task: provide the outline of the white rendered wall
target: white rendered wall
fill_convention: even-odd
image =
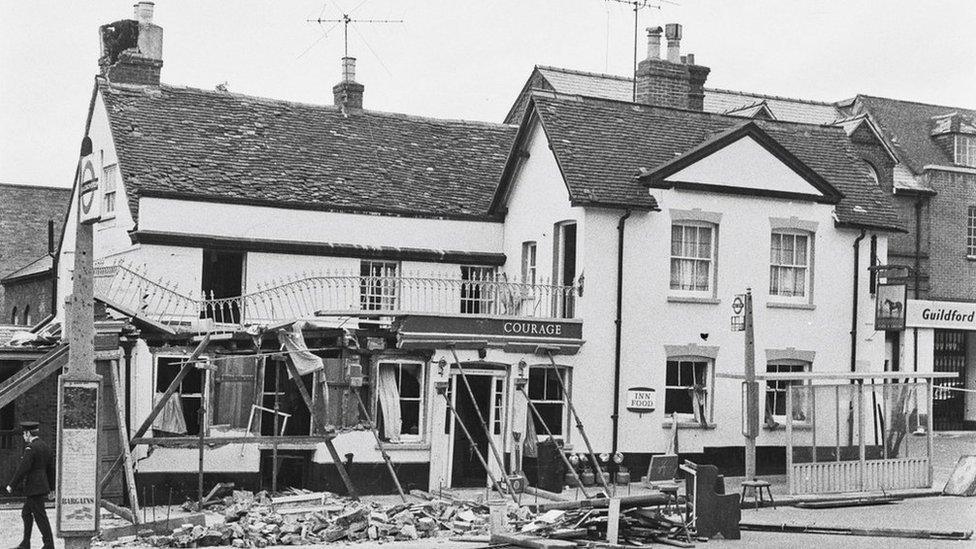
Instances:
[[[334,243],[373,246],[388,246],[486,252],[496,252],[501,248],[502,224],[494,222],[445,220],[302,210],[145,197],[140,199],[140,230],[227,237],[296,241],[315,243]]]

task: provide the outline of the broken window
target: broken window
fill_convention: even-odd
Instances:
[[[423,411],[425,407],[424,374],[424,364],[417,362],[381,362],[378,366],[376,389],[378,406],[377,421],[380,434],[386,441],[417,441],[422,439]]]
[[[238,300],[232,299],[243,295],[243,290],[245,259],[245,254],[241,252],[223,251],[204,249],[203,254],[203,261],[201,283],[201,289],[206,299],[210,300],[204,311],[201,312],[202,318],[211,318],[218,322],[240,324],[242,313]]]
[[[199,435],[201,427],[206,428],[206,425],[201,426],[198,414],[203,405],[207,378],[205,369],[193,367],[182,381],[178,389],[167,402],[153,423],[154,436]],[[155,396],[154,402],[158,402],[183,367],[184,356],[162,356],[156,355]]]
[[[695,421],[705,424],[708,418],[710,407],[708,385],[710,360],[702,359],[667,360],[665,394],[665,414],[669,415],[673,413],[693,417]]]
[[[539,421],[535,414],[529,412],[534,421],[534,426],[537,436],[543,437],[546,433],[545,426],[557,437],[562,437],[565,432],[566,419],[563,392],[560,382],[560,378],[564,383],[567,379],[567,368],[554,369],[550,366],[538,366],[529,368],[529,378],[527,390],[529,398],[544,422],[545,427]]]
[[[791,386],[805,384],[803,380],[767,380],[765,412],[767,420],[774,418],[783,419],[786,415],[786,394]],[[795,360],[784,360],[767,363],[767,373],[803,373],[808,371],[810,367],[810,362]],[[792,404],[792,420],[797,421],[806,421],[806,406],[803,401],[804,391],[797,391]]]
[[[223,355],[216,359],[217,368],[212,375],[214,388],[213,425],[225,425],[235,429],[246,429],[251,418],[252,406],[259,402],[259,370],[264,358],[246,355]],[[255,417],[259,414],[255,410]]]

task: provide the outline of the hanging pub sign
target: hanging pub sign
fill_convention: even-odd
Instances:
[[[653,412],[656,407],[656,393],[655,389],[646,387],[632,387],[627,390],[626,408],[631,411],[641,413]]]
[[[905,329],[907,288],[905,284],[878,284],[876,290],[875,330],[898,331]]]
[[[97,174],[94,165],[94,157],[90,139],[86,137],[83,141],[77,186],[78,190],[78,200],[79,222],[87,224],[95,223],[100,220],[99,185]]]
[[[91,536],[97,534],[99,513],[98,494],[98,422],[100,376],[78,376],[66,374],[59,378],[58,399],[57,474],[56,527],[60,536]]]

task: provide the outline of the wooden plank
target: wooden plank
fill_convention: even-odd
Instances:
[[[134,474],[134,469],[125,421],[125,414],[120,400],[121,386],[117,369],[118,363],[113,360],[109,365],[110,374],[113,392],[113,402],[116,412],[118,424],[118,433],[123,460],[125,479],[127,485],[130,507],[133,518],[132,520],[135,524],[139,524],[139,505]]]
[[[505,533],[491,534],[490,541],[492,545],[508,544],[528,549],[559,549],[570,548],[574,549],[578,546],[574,542],[565,540],[558,540],[526,535]]]
[[[144,531],[151,531],[155,534],[160,535],[171,534],[174,529],[186,524],[206,526],[206,522],[205,515],[201,513],[184,515],[156,521],[148,522],[138,525],[132,524],[114,528],[105,528],[100,531],[99,536],[102,541],[115,541],[123,537],[134,536]]]
[[[279,445],[291,444],[295,445],[324,443],[335,438],[336,434],[331,433],[324,435],[301,435],[276,437],[270,436],[213,437],[215,436],[204,437],[204,443],[210,445],[233,444],[272,444],[272,440],[276,438]],[[142,445],[149,445],[161,447],[195,447],[199,442],[199,437],[193,436],[185,436],[181,437],[143,437],[131,439],[131,444],[135,446]]]
[[[609,503],[606,541],[609,543],[614,544],[618,543],[619,534],[621,503],[619,498],[612,498]]]
[[[101,507],[118,516],[134,524],[137,524],[137,519],[131,510],[124,508],[104,499],[100,499],[100,503]]]

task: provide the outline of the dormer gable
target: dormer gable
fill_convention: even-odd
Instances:
[[[802,162],[754,123],[750,122],[720,134],[653,170],[643,170],[637,178],[647,186],[655,188],[695,190],[729,194],[750,195],[828,203],[836,203],[844,196],[821,176]]]

